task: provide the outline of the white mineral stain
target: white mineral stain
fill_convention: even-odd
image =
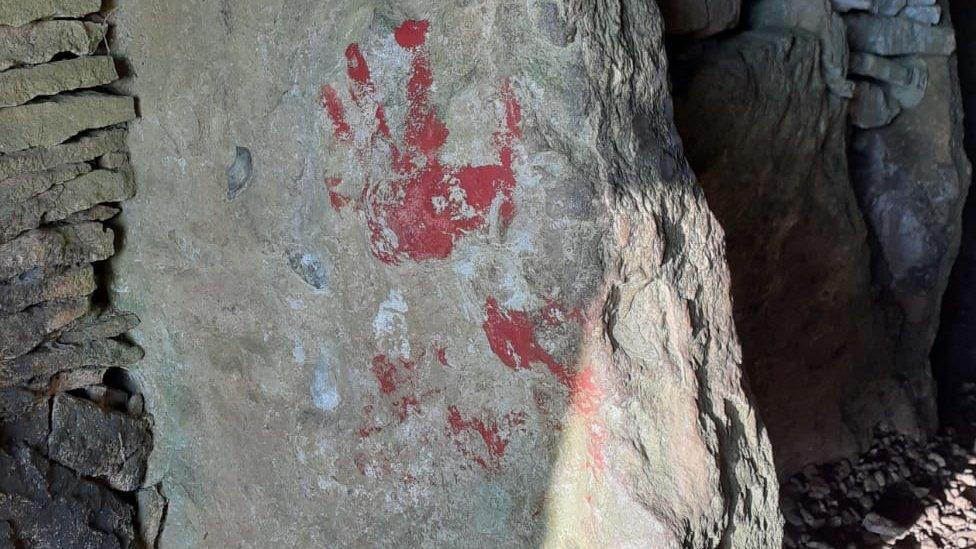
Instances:
[[[304,347],[301,340],[296,339],[292,352],[293,359],[296,364],[304,364],[306,357]]]
[[[374,334],[378,344],[391,354],[395,354],[404,359],[409,359],[411,352],[408,336],[406,314],[409,309],[400,289],[393,289],[379,307],[373,322]]]
[[[331,370],[332,354],[326,349],[322,349],[312,375],[311,392],[312,401],[315,407],[323,411],[330,411],[334,410],[339,406],[341,399]]]

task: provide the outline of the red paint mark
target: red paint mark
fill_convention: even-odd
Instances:
[[[589,464],[596,471],[602,471],[605,466],[603,450],[606,437],[596,416],[602,404],[604,395],[596,378],[594,368],[589,366],[577,372],[573,372],[553,358],[539,343],[535,333],[537,326],[525,311],[507,310],[502,308],[494,298],[489,297],[486,302],[486,317],[483,328],[492,350],[506,366],[515,370],[530,368],[532,363],[543,363],[558,382],[567,387],[570,406],[582,417],[587,434],[587,450],[590,458]],[[547,312],[554,310],[554,303],[550,301],[541,313],[543,320],[548,323]],[[545,402],[536,397],[536,406],[543,411]],[[561,312],[562,307],[555,304]]]
[[[492,206],[497,203],[500,221],[506,225],[516,213],[511,195],[516,185],[513,167],[514,145],[521,137],[521,108],[510,82],[503,82],[501,96],[505,110],[504,127],[493,134],[492,144],[499,159],[497,164],[479,166],[443,164],[440,156],[450,132],[429,102],[434,78],[425,46],[429,23],[425,21],[407,21],[393,30],[397,43],[411,53],[410,72],[406,86],[407,108],[402,147],[394,143],[383,106],[378,100],[368,65],[357,44],[351,44],[346,51],[350,98],[364,114],[364,120],[375,119],[375,127],[367,127],[355,145],[356,154],[366,178],[360,205],[364,210],[372,254],[384,263],[395,265],[406,259],[417,261],[446,258],[452,253],[456,239],[486,226]],[[332,120],[336,139],[346,143],[352,135],[341,101],[332,87],[326,86],[323,90],[323,102],[327,116]],[[375,164],[388,161],[387,173],[375,179]]]
[[[334,134],[337,139],[341,141],[347,141],[351,136],[351,129],[346,119],[345,112],[342,102],[335,90],[331,86],[327,85],[322,88],[320,96],[320,100],[333,123]]]
[[[395,392],[397,388],[397,364],[391,361],[384,355],[376,355],[373,359],[371,369],[379,384],[381,393],[385,395],[389,395]],[[403,359],[399,360],[400,365],[405,366],[411,364]]]
[[[438,360],[443,366],[449,366],[447,355],[447,348],[442,346],[435,346],[435,353]]]
[[[452,405],[448,407],[448,419],[449,427],[457,448],[460,452],[486,470],[497,470],[508,446],[510,437],[502,435],[498,422],[494,421],[488,422],[479,418],[464,419],[456,406]],[[484,454],[469,449],[463,442],[461,436],[466,430],[477,434],[482,440],[485,450]],[[525,414],[521,412],[507,414],[503,419],[503,426],[509,431],[514,427],[523,425]]]
[[[411,49],[424,45],[430,22],[421,20],[408,20],[395,29],[394,34],[397,42],[402,48]]]
[[[343,208],[348,205],[350,201],[349,197],[343,195],[337,192],[337,188],[342,182],[342,180],[338,178],[326,178],[325,183],[328,190],[331,206],[335,211],[339,211]]]

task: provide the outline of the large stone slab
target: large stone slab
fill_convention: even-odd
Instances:
[[[55,268],[48,270],[38,269],[0,283],[0,314],[8,314],[18,312],[28,307],[42,302],[88,295],[95,291],[95,283],[93,269],[89,264],[78,268],[64,269]]]
[[[11,153],[34,147],[51,147],[59,144],[85,130],[102,128],[135,119],[134,100],[130,97],[91,92],[59,95],[49,100],[0,110],[0,153]]]
[[[4,280],[41,267],[62,266],[94,262],[109,258],[114,252],[114,236],[112,231],[97,223],[82,224],[33,230],[26,233],[9,242],[0,245],[0,280]]]
[[[72,164],[64,164],[51,169],[38,172],[33,172],[16,175],[0,181],[0,209],[7,210],[31,199],[45,192],[53,186],[63,183],[91,171],[91,166],[86,163],[76,163]]]
[[[93,403],[79,398],[62,395],[54,397],[51,413],[51,430],[48,440],[48,449],[51,459],[85,476],[103,480],[116,489],[124,491],[135,491],[140,485],[145,473],[147,456],[152,447],[151,436],[147,422],[124,414],[102,409]]]
[[[4,517],[3,523],[11,526],[8,533],[9,547],[42,547],[123,548],[135,546],[134,520],[136,511],[133,504],[100,482],[81,477],[75,472],[45,458],[37,451],[14,447],[0,449],[0,492],[6,496],[0,502],[0,516]]]
[[[0,25],[15,26],[20,26],[33,21],[51,18],[72,18],[81,17],[101,10],[102,0],[1,0],[0,5]]]
[[[35,22],[18,28],[0,25],[0,70],[19,65],[27,65],[45,63],[60,53],[69,53],[77,55],[87,55],[93,53],[105,37],[108,26],[98,23],[64,20]]]
[[[50,189],[23,202],[0,208],[0,242],[6,241],[27,230],[36,228],[42,224],[61,221],[78,212],[82,212],[104,202],[122,202],[132,197],[135,191],[133,183],[124,174],[107,170],[96,170],[54,186]]]
[[[35,390],[58,390],[58,385],[51,386],[52,380],[56,381],[59,374],[69,373],[81,370],[96,370],[101,372],[108,368],[130,366],[143,358],[144,352],[138,347],[111,339],[97,339],[78,344],[66,344],[58,342],[46,343],[29,353],[11,361],[0,363],[0,387],[25,385]]]
[[[99,157],[105,154],[124,149],[125,145],[125,131],[119,128],[89,132],[70,141],[48,148],[38,148],[0,156],[0,180],[5,180],[19,174],[43,171],[58,167],[64,164],[85,162]],[[2,181],[0,188],[5,188],[8,182]]]
[[[0,73],[0,107],[7,107],[19,105],[40,96],[47,96],[82,88],[89,88],[110,83],[118,78],[114,60],[109,56],[94,56],[58,61],[32,67],[8,70]]]
[[[890,56],[917,54],[936,55],[949,55],[955,51],[955,38],[951,27],[947,25],[936,26],[899,17],[889,17],[859,13],[845,16],[844,21],[847,27],[848,41],[852,50]]]
[[[662,21],[652,1],[614,0],[601,3],[423,0],[402,2],[241,0],[223,10],[159,10],[144,2],[119,3],[117,53],[139,61],[133,91],[144,108],[128,143],[141,191],[125,207],[126,247],[113,261],[114,301],[144,320],[131,337],[146,348],[154,366],[132,373],[144,387],[158,442],[146,482],[162,481],[168,504],[162,546],[386,546],[776,547],[780,544],[775,480],[768,441],[743,391],[720,228],[688,171],[671,118]],[[261,494],[260,518],[248,494]]]
[[[0,317],[0,361],[7,361],[18,357],[32,350],[48,337],[50,333],[62,328],[85,314],[89,308],[88,299],[73,299],[69,300],[44,303],[21,312]]]

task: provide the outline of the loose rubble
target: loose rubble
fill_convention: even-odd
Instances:
[[[115,63],[104,43],[107,26],[95,17],[76,20],[100,9],[98,0],[32,0],[1,3],[0,10],[0,547],[153,547],[165,513],[165,499],[158,486],[145,486],[147,457],[152,448],[152,419],[145,413],[142,396],[126,370],[141,359],[144,352],[123,337],[139,320],[94,298],[104,271],[99,263],[115,255],[115,231],[104,223],[119,213],[118,204],[134,196],[135,188],[125,149],[125,123],[135,117],[133,99],[99,88],[119,78]]]
[[[951,432],[924,443],[882,428],[878,432],[873,446],[853,463],[843,460],[818,466],[810,465],[789,480],[782,488],[781,504],[786,522],[784,546],[790,548],[837,548],[892,547],[926,549],[976,546],[976,451],[968,450],[957,443],[958,438]]]

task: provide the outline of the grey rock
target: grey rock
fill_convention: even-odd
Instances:
[[[661,0],[660,5],[664,20],[666,32],[673,34],[686,34],[701,38],[713,35],[725,30],[733,28],[738,24],[741,7],[741,0]]]
[[[106,221],[114,217],[120,213],[121,209],[116,207],[104,205],[98,205],[91,208],[77,212],[66,217],[63,222],[70,224],[76,224],[94,221]]]
[[[240,192],[248,185],[252,178],[253,174],[253,162],[252,155],[249,149],[245,147],[235,146],[235,158],[227,170],[227,196],[229,200],[235,199]]]
[[[112,152],[101,156],[98,160],[98,167],[104,169],[117,170],[128,165],[128,154],[124,152],[120,152]]]
[[[102,483],[81,477],[77,473],[47,459],[38,452],[22,448],[0,449],[0,492],[6,496],[0,500],[0,516],[12,526],[15,547],[102,549],[126,549],[135,546],[136,540],[133,524],[135,513],[134,506]]]
[[[118,78],[114,60],[109,56],[94,56],[60,61],[24,68],[8,70],[0,73],[0,107],[17,106],[37,97],[55,95],[62,92],[94,87],[112,82]]]
[[[847,106],[826,87],[818,56],[821,40],[807,32],[764,29],[730,38],[702,55],[676,61],[676,70],[689,70],[687,81],[676,84],[675,116],[690,164],[726,234],[738,331],[756,404],[773,442],[778,471],[785,477],[810,462],[818,462],[855,454],[872,440],[876,422],[897,414],[911,428],[916,420],[904,411],[906,397],[889,367],[894,345],[888,339],[881,310],[874,302],[868,234],[846,167]],[[786,342],[805,341],[801,347]]]
[[[121,202],[130,198],[134,193],[135,187],[123,174],[106,170],[97,170],[57,185],[25,202],[0,208],[0,242],[6,241],[27,230],[36,228],[42,224],[64,220],[73,214],[87,210],[103,202]]]
[[[135,118],[133,98],[92,92],[59,95],[47,101],[0,109],[0,152],[6,153],[15,152],[34,147],[50,147],[61,143],[85,130],[101,128],[129,121]]]
[[[890,123],[901,112],[901,107],[896,101],[892,100],[882,87],[868,82],[857,82],[855,89],[855,95],[850,106],[851,121],[856,127],[867,129],[881,127]]]
[[[893,540],[898,538],[907,532],[908,528],[899,525],[891,520],[876,513],[872,512],[866,515],[862,521],[862,525],[864,529],[880,536],[884,539]]]
[[[940,23],[942,14],[940,6],[908,6],[903,12],[904,17],[919,22],[931,25],[936,25]]]
[[[890,17],[898,14],[907,6],[907,0],[873,0],[870,10],[873,13]]]
[[[51,431],[48,442],[51,459],[83,475],[105,480],[113,488],[124,491],[133,491],[139,488],[146,471],[146,459],[152,445],[148,424],[144,421],[121,413],[103,410],[89,401],[69,396],[62,395],[54,397],[51,414]]]
[[[318,290],[329,290],[329,274],[325,266],[318,255],[312,252],[298,251],[293,251],[288,256],[288,264],[291,270],[303,280],[308,285]]]
[[[75,299],[65,301],[49,302],[30,308],[22,312],[0,317],[0,361],[7,361],[18,357],[30,351],[38,345],[51,333],[65,326],[80,317],[88,311],[89,305],[87,299]]]
[[[37,20],[55,18],[79,18],[98,11],[101,9],[102,0],[3,0],[0,4],[0,25],[15,26],[20,26]]]
[[[893,322],[892,333],[897,334],[898,350],[894,359],[904,378],[903,384],[928,428],[935,424],[935,414],[930,403],[934,402],[929,355],[939,323],[941,303],[960,238],[962,199],[970,185],[971,169],[963,149],[962,117],[954,58],[926,58],[928,69],[928,85],[923,100],[913,108],[904,110],[891,124],[877,129],[856,132],[852,135],[849,158],[852,181],[871,234],[874,277],[885,291],[883,301]]]
[[[53,186],[67,181],[91,171],[91,167],[85,163],[78,163],[74,164],[66,164],[50,169],[38,172],[27,173],[10,177],[0,181],[0,209],[5,211],[13,208],[20,203],[24,202],[48,190]]]
[[[918,54],[939,55],[945,56],[954,52],[956,45],[954,33],[949,27],[927,25],[903,18],[897,18],[858,13],[845,16],[844,21],[847,26],[847,38],[852,50],[887,56]]]
[[[63,343],[74,344],[82,343],[94,339],[114,337],[122,334],[138,326],[140,321],[137,316],[131,313],[120,311],[114,308],[108,309],[84,316],[64,329],[64,333],[60,336],[59,341]]]
[[[131,366],[143,358],[144,354],[140,348],[111,339],[100,339],[74,345],[52,342],[46,342],[32,352],[11,361],[0,363],[0,387],[8,387],[22,384],[36,390],[49,390],[57,380],[57,376],[67,372],[73,372],[83,370],[96,370],[103,371],[107,368]]]
[[[64,164],[85,162],[111,152],[123,149],[125,145],[125,130],[118,128],[90,132],[62,144],[49,148],[38,148],[0,156],[0,180],[5,180],[18,174],[26,174],[32,172],[39,172],[60,166]]]
[[[0,245],[0,280],[7,279],[40,267],[66,266],[103,260],[114,254],[114,236],[112,231],[97,223],[87,223],[78,225],[45,228],[29,231],[9,242]]]
[[[0,283],[0,314],[4,315],[18,312],[30,306],[46,301],[58,300],[88,295],[95,291],[95,283],[93,269],[89,264],[77,268],[63,269],[55,268],[48,271],[41,269],[27,272],[20,276]]]
[[[844,18],[833,10],[827,0],[815,0],[808,2],[783,2],[779,0],[758,0],[751,9],[750,18],[750,27],[757,30],[768,29],[777,32],[787,29],[800,29],[818,37],[820,41],[820,69],[823,73],[823,80],[833,93],[841,97],[853,97],[853,85],[847,78],[847,71],[849,48],[845,31]]]
[[[156,547],[159,534],[162,527],[166,511],[166,500],[162,493],[159,486],[153,486],[139,490],[136,494],[138,505],[138,513],[137,518],[139,535],[145,547]]]
[[[902,108],[911,108],[919,104],[924,96],[928,81],[928,72],[925,60],[915,56],[895,58],[888,58],[866,53],[856,53],[851,56],[849,73],[868,77],[879,82],[881,86],[889,97],[895,99]]]
[[[56,20],[33,23],[18,27],[13,27],[0,25],[0,71],[14,66],[44,63],[61,53],[70,53],[78,55],[88,55],[94,52],[100,42],[104,39],[107,29],[105,24],[77,21]]]
[[[872,0],[831,0],[831,4],[834,9],[839,12],[847,12],[853,10],[862,10],[864,11],[872,9]]]

